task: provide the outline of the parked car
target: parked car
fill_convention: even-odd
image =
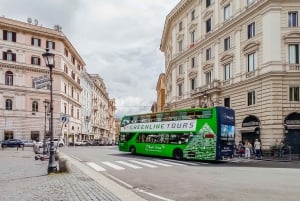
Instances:
[[[84,141],[77,141],[75,142],[75,146],[89,146],[90,144],[90,142],[86,140],[82,140]]]
[[[2,148],[7,147],[24,147],[24,142],[22,140],[16,139],[12,139],[8,140],[4,140],[1,144],[1,146]]]
[[[75,144],[75,146],[81,146],[82,142],[83,141],[76,141]]]
[[[54,146],[57,147],[63,147],[65,144],[63,139],[54,138],[53,140],[54,142]]]
[[[32,140],[23,140],[25,148],[26,147],[33,147],[36,143],[36,141]]]

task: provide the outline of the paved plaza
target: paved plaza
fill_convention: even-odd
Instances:
[[[81,200],[95,200],[108,201],[131,200],[142,200],[136,195],[120,186],[113,183],[103,176],[99,177],[97,173],[93,176],[94,173],[86,174],[83,169],[77,168],[72,162],[70,173],[53,173],[49,175],[47,173],[47,169],[48,161],[35,160],[32,148],[26,148],[22,152],[19,148],[18,152],[15,148],[11,148],[0,151],[0,161],[1,165],[0,172],[0,201],[15,201],[52,200],[62,201]],[[101,184],[102,181],[106,187]]]

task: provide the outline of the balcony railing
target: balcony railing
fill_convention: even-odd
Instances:
[[[289,64],[289,70],[292,71],[300,71],[300,64]]]

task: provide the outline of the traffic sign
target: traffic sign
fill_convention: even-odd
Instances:
[[[66,123],[70,120],[69,119],[68,115],[64,114],[61,114],[60,119],[61,122]]]

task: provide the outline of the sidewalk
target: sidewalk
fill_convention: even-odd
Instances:
[[[90,200],[113,201],[134,201],[144,200],[130,190],[115,183],[99,173],[96,172],[77,161],[66,156],[71,163],[71,172],[67,173],[47,174],[47,170],[48,160],[45,161],[35,160],[32,148],[27,147],[24,151],[13,148],[8,148],[0,152],[0,201],[31,201],[35,200],[40,201],[45,201],[49,200],[54,201]]]

